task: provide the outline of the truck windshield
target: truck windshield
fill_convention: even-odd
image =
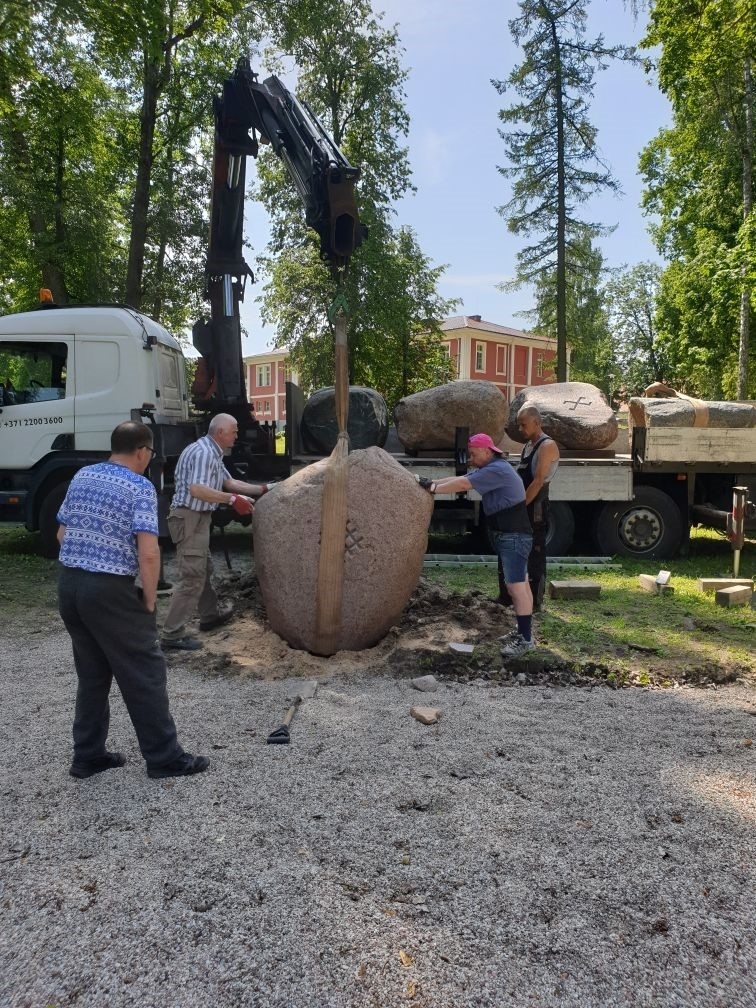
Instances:
[[[5,405],[17,405],[65,398],[66,384],[67,345],[63,343],[26,343],[18,341],[10,343],[0,343],[0,383],[3,387],[3,398]]]

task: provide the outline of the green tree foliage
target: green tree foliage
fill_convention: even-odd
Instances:
[[[583,255],[594,239],[612,229],[580,218],[579,206],[596,191],[619,190],[597,148],[597,133],[588,117],[595,70],[604,67],[608,58],[632,58],[633,50],[623,46],[606,47],[602,36],[590,41],[585,36],[588,0],[520,0],[520,15],[508,23],[514,41],[523,48],[524,59],[504,81],[491,81],[500,95],[513,90],[519,99],[499,112],[508,163],[498,170],[513,181],[511,199],[498,209],[512,233],[534,238],[534,242],[518,252],[516,279],[504,288],[537,283],[541,298],[552,297],[557,343],[557,381],[567,379],[567,342],[578,342],[581,336],[570,329],[569,292],[586,288],[577,273],[589,279],[594,268],[593,257]]]
[[[659,85],[672,101],[673,127],[660,132],[642,153],[641,168],[646,182],[645,207],[660,218],[653,232],[660,253],[672,262],[659,281],[658,328],[669,344],[670,360],[688,391],[711,398],[751,396],[756,388],[748,374],[753,368],[749,334],[755,287],[756,225],[754,206],[754,93],[752,69],[756,52],[756,24],[752,0],[655,0],[645,45],[660,47]]]
[[[52,288],[58,301],[124,301],[142,307],[174,330],[181,330],[200,313],[203,298],[212,133],[212,97],[239,57],[248,53],[262,7],[252,9],[242,0],[149,0],[139,5],[78,0],[42,1],[14,17],[2,12],[0,26],[0,220],[3,239],[0,249],[1,303],[6,310],[26,306],[41,284]]]
[[[126,94],[132,113],[122,139],[133,170],[123,191],[122,213],[128,222],[128,256],[123,295],[128,304],[148,310],[165,323],[180,327],[199,311],[202,296],[206,209],[210,188],[206,153],[212,132],[211,98],[240,56],[247,54],[251,37],[258,29],[258,13],[242,0],[148,0],[136,6],[122,3],[103,5],[97,0],[66,0],[90,35],[100,63]]]
[[[669,348],[657,331],[656,318],[656,304],[662,268],[653,262],[643,262],[631,267],[623,267],[615,271],[604,287],[602,300],[605,305],[614,352],[616,383],[624,398],[642,394],[643,390],[653,382],[659,381],[678,388],[684,387],[674,369]]]
[[[73,35],[65,19],[58,18],[54,7],[41,3],[26,11],[28,16],[14,20],[6,15],[0,46],[0,243],[0,274],[4,310],[27,307],[36,302],[39,286],[49,287],[59,303],[107,299],[122,263],[116,237],[118,206],[115,197],[124,168],[123,154],[113,139],[127,114],[117,93],[98,73],[84,44]]]
[[[349,160],[362,168],[358,198],[360,217],[370,230],[369,238],[353,257],[342,284],[351,312],[349,322],[349,365],[351,382],[377,388],[391,404],[404,393],[450,379],[451,363],[438,344],[438,321],[456,305],[439,297],[435,286],[444,267],[431,267],[410,230],[392,228],[390,204],[411,189],[407,150],[401,143],[409,128],[403,89],[406,72],[401,67],[396,28],[385,28],[366,0],[318,0],[287,4],[280,12],[280,21],[274,33],[276,45],[290,54],[299,70],[297,93],[309,103]],[[263,154],[258,161],[256,191],[270,214],[271,234],[267,254],[260,259],[268,276],[262,299],[264,314],[276,324],[279,345],[287,348],[306,389],[333,384],[333,331],[326,312],[334,296],[334,283],[319,257],[316,237],[305,228],[301,204],[283,167],[272,155]]]
[[[587,232],[583,239],[578,239],[568,250],[565,293],[567,330],[569,334],[570,366],[570,377],[574,380],[589,382],[599,386],[609,398],[616,389],[616,366],[604,302],[602,282],[605,271],[603,256],[600,250],[593,246],[590,236]],[[534,285],[535,307],[526,313],[536,331],[553,337],[557,335],[557,307],[556,276],[554,271],[537,275]]]

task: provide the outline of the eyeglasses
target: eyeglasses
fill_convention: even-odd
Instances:
[[[143,445],[138,447],[145,449],[149,451],[151,459],[155,458],[158,452],[152,447],[148,445]]]

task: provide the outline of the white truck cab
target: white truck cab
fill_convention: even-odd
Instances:
[[[180,345],[161,325],[131,308],[114,306],[66,307],[52,306],[0,317],[0,521],[23,522],[30,531],[41,530],[45,552],[55,554],[55,516],[75,470],[109,455],[111,430],[123,420],[140,419],[152,426],[158,457],[149,474],[157,482],[167,459],[175,457],[195,433],[188,421],[188,404],[184,360]]]

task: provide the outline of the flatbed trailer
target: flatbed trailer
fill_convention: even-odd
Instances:
[[[633,427],[628,453],[605,449],[592,452],[561,450],[560,465],[550,487],[551,513],[547,549],[550,556],[567,555],[576,540],[603,555],[625,555],[642,559],[667,558],[687,552],[691,526],[700,525],[725,530],[732,507],[734,486],[747,487],[747,499],[756,503],[756,428]],[[446,451],[404,453],[392,428],[385,448],[399,464],[422,476],[435,479],[467,472],[466,431],[460,429],[457,444]],[[465,494],[436,494],[431,529],[441,532],[472,532],[482,544],[485,524],[478,493],[471,491]],[[301,451],[299,432],[304,402],[299,388],[287,382],[287,461],[292,472],[321,458]],[[756,535],[756,508],[749,504],[745,525],[746,533]],[[513,451],[507,457],[516,467],[520,454]]]

